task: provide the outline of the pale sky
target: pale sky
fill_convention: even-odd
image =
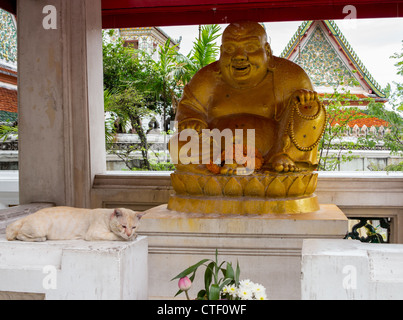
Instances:
[[[403,18],[396,18],[392,19],[366,19],[344,20],[336,20],[337,25],[360,59],[377,82],[384,88],[388,82],[396,81],[403,82],[403,77],[396,74],[395,59],[390,59],[390,56],[403,50]],[[297,22],[275,22],[265,23],[266,29],[273,52],[276,56],[280,55],[283,50],[302,22],[302,20]],[[182,39],[180,52],[184,54],[188,54],[192,47],[192,43],[198,35],[198,25],[191,26],[161,27],[171,38],[177,39],[182,35]],[[222,30],[227,26],[228,25],[222,25]]]

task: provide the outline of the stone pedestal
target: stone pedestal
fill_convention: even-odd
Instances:
[[[7,241],[4,236],[0,234],[0,298],[10,298],[23,299],[40,298],[49,300],[92,299],[148,299],[147,255],[148,251],[147,237],[139,236],[134,242],[112,241],[104,241],[90,242],[82,240],[36,242]]]
[[[309,238],[342,239],[347,231],[347,217],[334,205],[321,205],[319,211],[304,214],[231,215],[181,213],[173,211],[167,209],[166,205],[161,205],[147,211],[138,230],[139,234],[147,235],[149,239],[149,297],[172,298],[178,290],[177,281],[169,281],[175,276],[186,268],[204,258],[213,258],[217,248],[220,262],[224,260],[232,262],[235,267],[238,259],[241,269],[241,279],[249,279],[265,286],[269,299],[300,299],[301,248],[303,240]],[[196,274],[195,283],[189,293],[194,298],[203,285],[204,269]]]

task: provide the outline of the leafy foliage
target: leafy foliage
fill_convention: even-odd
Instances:
[[[403,111],[403,83],[399,82],[395,82],[396,87],[396,91],[391,97],[393,102],[392,102],[394,106],[394,109],[399,111]],[[397,61],[394,66],[397,68],[397,74],[403,76],[403,39],[402,41],[402,51],[399,53],[394,53],[391,57],[392,59],[396,59]]]
[[[323,103],[325,104],[328,116],[328,123],[318,147],[319,157],[318,170],[323,171],[333,171],[337,170],[341,163],[352,161],[356,156],[352,154],[352,150],[363,146],[374,146],[376,143],[367,136],[359,137],[356,142],[345,137],[348,125],[351,121],[366,117],[357,106],[351,106],[351,104],[357,104],[364,103],[343,87],[335,86],[332,94],[325,94],[322,99]],[[339,79],[343,83],[343,79]],[[353,85],[356,83],[349,83]]]
[[[15,124],[10,126],[8,125],[0,125],[0,141],[4,142],[5,141],[6,141],[9,136],[14,134],[17,135],[18,133],[18,126]]]
[[[125,125],[127,121],[137,133],[140,139],[140,147],[137,149],[131,145],[124,153],[114,149],[114,145],[113,143],[109,145],[110,151],[120,157],[125,163],[127,167],[132,168],[129,161],[130,155],[133,151],[140,150],[142,154],[145,168],[150,170],[151,168],[148,158],[148,144],[146,134],[141,124],[141,119],[146,115],[150,114],[150,110],[146,106],[146,102],[144,96],[134,87],[130,88],[109,95],[106,105],[106,110],[113,112]]]
[[[183,84],[185,84],[190,81],[190,80],[197,71],[211,63],[216,62],[219,51],[219,47],[216,42],[217,38],[221,36],[221,30],[220,26],[213,24],[215,25],[207,25],[201,26],[200,37],[196,39],[193,43],[193,47],[187,56],[182,56],[178,57],[178,61],[183,67],[180,74],[178,74],[180,79]]]
[[[200,68],[214,61],[218,52],[218,47],[214,42],[218,37],[220,28],[216,25],[202,27],[201,37],[194,42],[194,47],[187,57],[177,52],[176,46],[172,46],[169,38],[164,45],[159,45],[158,58],[155,62],[146,52],[125,46],[122,38],[115,42],[104,41],[103,46],[104,72],[104,91],[105,111],[112,113],[112,118],[107,120],[105,125],[106,139],[108,150],[122,158],[129,169],[134,169],[132,162],[134,152],[140,150],[142,154],[146,169],[150,170],[170,167],[154,165],[148,160],[149,145],[147,141],[147,137],[141,125],[141,118],[152,113],[158,113],[163,115],[163,133],[167,131],[169,119],[173,120],[175,116],[175,108],[182,93],[183,87]],[[141,141],[139,149],[132,146],[120,151],[114,148],[114,134],[118,128],[124,128],[129,125],[135,130]],[[113,36],[113,30],[108,30],[109,36]]]

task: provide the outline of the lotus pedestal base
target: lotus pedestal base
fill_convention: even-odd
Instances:
[[[311,196],[282,199],[265,199],[242,197],[221,197],[204,197],[173,195],[170,198],[168,204],[168,209],[189,213],[201,213],[208,214],[212,213],[229,214],[298,214],[318,211],[320,208],[316,195],[312,194]]]
[[[175,191],[168,203],[168,209],[180,212],[195,213],[242,214],[296,214],[312,212],[320,209],[318,201],[314,192],[317,182],[317,173],[313,172],[287,173],[260,173],[249,175],[201,175],[190,173],[176,172],[171,175],[172,185]]]

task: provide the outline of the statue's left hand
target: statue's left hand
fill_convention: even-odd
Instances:
[[[309,90],[304,89],[300,89],[300,90],[295,91],[292,98],[296,103],[300,103],[299,107],[299,111],[303,114],[307,116],[311,116],[317,113],[319,105],[318,103],[312,103],[319,101],[317,92]]]
[[[297,102],[301,103],[301,105],[304,105],[311,102],[316,101],[318,100],[318,96],[317,92],[311,90],[303,89],[299,89],[293,93],[292,99],[293,99]]]

